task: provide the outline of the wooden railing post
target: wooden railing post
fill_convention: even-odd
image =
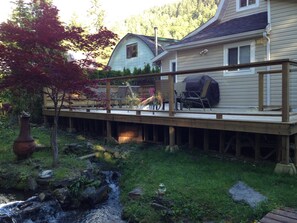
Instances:
[[[174,77],[173,75],[169,75],[168,79],[169,83],[169,116],[174,116]]]
[[[107,80],[106,85],[106,109],[107,113],[111,113],[111,93],[110,95],[111,89],[110,80]]]
[[[282,122],[288,122],[289,120],[289,71],[290,73],[289,68],[290,66],[288,62],[284,62],[282,65]]]
[[[262,73],[258,73],[258,107],[259,111],[263,111],[264,97],[264,75]]]

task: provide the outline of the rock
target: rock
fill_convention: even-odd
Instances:
[[[98,190],[94,187],[89,187],[84,190],[81,194],[82,198],[82,203],[90,207],[94,207],[95,205],[100,203],[108,198],[109,188],[107,185],[103,185],[105,186],[101,186]]]
[[[45,193],[40,193],[38,196],[41,201],[45,200],[46,196]]]
[[[260,203],[267,200],[267,197],[264,196],[258,192],[248,186],[244,183],[240,181],[233,186],[233,187],[229,189],[229,193],[234,201],[242,201],[246,203],[251,207],[254,208]]]
[[[62,207],[66,207],[71,203],[71,199],[70,192],[68,188],[64,187],[65,188],[59,188],[53,191],[53,195],[58,201],[61,205]]]
[[[52,177],[53,175],[53,170],[45,170],[40,173],[39,174],[39,178],[43,179],[47,179]]]
[[[35,179],[36,178],[30,177],[28,179],[28,189],[32,191],[35,191],[38,187],[38,185]]]
[[[0,222],[3,223],[14,223],[14,220],[10,217],[5,214],[0,213]]]
[[[130,194],[128,194],[130,198],[134,200],[138,199],[142,197],[144,193],[142,189],[143,188],[137,188],[133,189],[133,190],[128,193]]]
[[[117,152],[114,152],[113,156],[114,154],[114,158],[119,159],[121,158],[121,156],[120,152],[116,151]]]
[[[95,149],[94,148],[94,146],[91,142],[87,142],[87,144],[86,144],[88,149],[91,150]]]

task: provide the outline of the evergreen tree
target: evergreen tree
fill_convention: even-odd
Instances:
[[[129,32],[131,33],[147,35],[151,36],[154,35],[154,26],[159,28],[158,32],[160,36],[168,38],[181,39],[188,34],[193,31],[213,17],[216,11],[219,0],[182,0],[176,3],[168,4],[163,6],[155,7],[145,11],[141,14],[130,17],[124,21],[124,25],[119,23],[114,27],[110,29],[122,36]],[[123,25],[125,28],[124,30]]]

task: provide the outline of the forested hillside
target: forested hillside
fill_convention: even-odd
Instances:
[[[138,15],[130,17],[124,21],[124,24],[117,24],[117,26],[111,28],[113,31],[119,34],[120,37],[124,35],[129,32],[131,33],[147,35],[154,35],[154,27],[158,27],[158,32],[161,37],[180,39],[182,38],[209,20],[215,14],[219,0],[182,0],[175,3],[159,7],[154,7]]]

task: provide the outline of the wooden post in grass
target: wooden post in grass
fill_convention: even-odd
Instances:
[[[68,126],[67,132],[71,133],[74,132],[73,125],[73,119],[70,117],[69,116],[68,122],[69,128]]]
[[[111,139],[112,137],[111,122],[112,121],[106,121],[106,135],[107,139]]]
[[[175,146],[175,127],[171,126],[169,126],[169,146],[171,147]]]
[[[220,139],[219,150],[222,155],[224,153],[225,145],[225,131],[220,131]]]
[[[241,147],[240,136],[240,132],[236,132],[236,158],[239,158],[241,155]]]
[[[260,149],[260,134],[255,134],[255,160],[258,161],[260,160],[260,154],[261,156]]]
[[[289,146],[290,142],[289,140],[289,136],[281,136],[281,163],[277,163],[277,164],[274,171],[276,172],[274,173],[289,174],[291,175],[296,174],[296,168],[294,164],[295,163],[290,163],[289,156]]]
[[[209,130],[208,129],[204,129],[204,133],[203,131],[204,136],[203,139],[204,137],[203,144],[204,150],[206,153],[209,149]]]
[[[191,128],[189,128],[189,136],[188,134],[189,138],[188,137],[189,144],[189,148],[192,149],[194,148],[194,130]]]

